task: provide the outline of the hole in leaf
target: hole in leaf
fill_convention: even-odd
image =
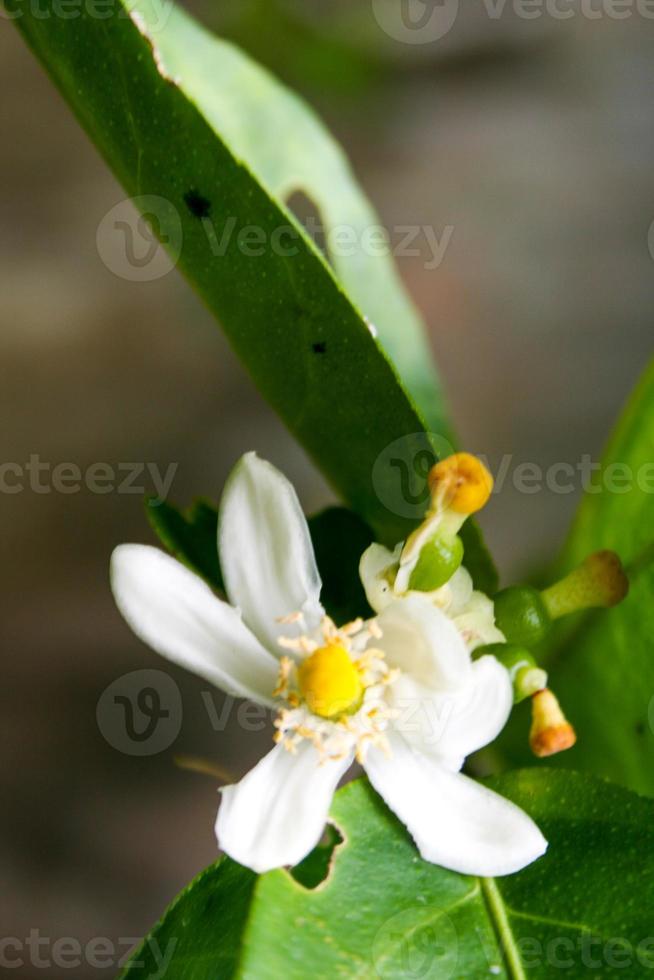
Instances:
[[[326,242],[326,231],[319,208],[309,195],[302,191],[298,190],[289,195],[285,202],[287,206],[301,224],[308,235],[330,263],[331,261]]]
[[[330,872],[332,860],[335,848],[343,842],[343,837],[337,828],[329,822],[318,845],[296,866],[290,870],[290,874],[299,884],[308,889],[312,890],[325,881]]]
[[[311,344],[312,350],[315,354],[324,354],[327,350],[327,346],[326,342],[315,342]]]

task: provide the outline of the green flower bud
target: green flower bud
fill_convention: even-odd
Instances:
[[[545,638],[551,626],[551,619],[539,590],[526,586],[514,586],[501,591],[494,597],[496,625],[504,634],[508,642],[531,646],[535,645]]]
[[[538,666],[533,656],[525,647],[512,643],[496,643],[486,645],[475,650],[475,659],[482,655],[488,654],[492,655],[507,668],[514,690],[514,703],[519,703],[546,687],[548,680],[547,673]]]
[[[447,541],[438,536],[429,541],[422,547],[418,560],[411,573],[409,581],[409,589],[419,591],[430,592],[444,585],[458,569],[462,562],[463,556],[463,545],[458,535]]]

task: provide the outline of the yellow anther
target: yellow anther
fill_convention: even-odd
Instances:
[[[428,481],[433,503],[437,506],[453,510],[457,513],[467,515],[477,512],[487,503],[493,488],[493,478],[481,461],[471,454],[462,452],[454,454],[442,460],[433,466],[428,475]]]
[[[331,718],[359,707],[363,693],[363,684],[359,671],[342,645],[334,643],[320,648],[308,657],[298,668],[298,678],[301,695],[312,712],[324,718]]]

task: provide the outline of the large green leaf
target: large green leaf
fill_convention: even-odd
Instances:
[[[170,24],[153,39],[171,75],[180,77],[184,91],[235,155],[244,161],[275,199],[286,202],[297,191],[305,193],[318,208],[322,233],[339,279],[350,296],[375,327],[402,380],[434,433],[443,434],[446,426],[442,396],[422,324],[398,276],[389,248],[373,238],[375,230],[382,232],[379,218],[357,183],[340,147],[303,100],[234,46],[210,34],[179,8],[172,10]],[[159,9],[149,0],[139,6],[150,24]]]
[[[364,780],[350,784],[335,797],[331,817],[345,838],[335,849],[327,879],[311,891],[282,869],[259,877],[225,859],[204,873],[184,891],[134,957],[123,975],[132,980],[154,976],[166,960],[166,976],[179,980],[271,980],[411,978],[536,978],[601,976],[631,978],[647,976],[654,967],[651,909],[654,898],[654,803],[588,776],[529,770],[496,779],[491,785],[530,812],[550,841],[546,856],[517,875],[494,880],[465,877],[420,861],[407,834]]]
[[[4,0],[7,10],[125,186],[179,258],[179,265],[217,316],[265,396],[343,496],[389,544],[403,536],[411,522],[401,508],[387,505],[397,477],[382,453],[399,438],[411,456],[431,445],[426,430],[443,435],[442,405],[423,334],[387,255],[367,255],[359,246],[347,257],[335,259],[339,278],[281,200],[295,189],[304,189],[321,208],[326,226],[346,224],[358,234],[377,221],[336,146],[302,103],[233,47],[210,36],[181,10],[152,0],[102,2],[81,5],[73,17],[59,16],[59,0],[44,0],[37,8],[17,0]],[[394,358],[411,394],[406,393],[380,342]],[[375,322],[382,342],[375,341],[366,316]],[[418,399],[425,416],[419,416],[412,399]]]
[[[618,552],[629,570],[631,585],[629,596],[618,607],[587,616],[562,635],[549,663],[553,685],[566,706],[579,735],[576,747],[555,759],[560,765],[597,771],[642,792],[654,795],[654,365],[649,368],[631,398],[605,452],[600,472],[596,474],[591,492],[585,496],[565,551],[564,566],[570,568],[596,549],[609,548]]]

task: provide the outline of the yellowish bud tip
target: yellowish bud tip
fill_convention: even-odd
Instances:
[[[584,609],[613,606],[624,599],[629,589],[629,581],[618,554],[609,550],[603,550],[590,555],[575,569],[564,578],[544,591],[542,596],[550,616],[555,619]]]
[[[493,488],[493,478],[481,461],[471,454],[462,452],[454,454],[440,461],[432,467],[428,476],[428,481],[433,503],[461,514],[469,515],[478,511],[487,503]]]
[[[350,712],[358,707],[363,695],[363,685],[359,671],[342,645],[335,643],[318,649],[305,660],[298,668],[298,676],[301,695],[312,712],[324,718],[332,718],[338,715]]]
[[[551,690],[545,688],[532,696],[532,722],[529,740],[532,751],[537,757],[542,758],[553,755],[570,748],[576,743],[576,734],[573,728],[564,716],[557,699]]]
[[[588,577],[588,585],[589,593],[594,593],[594,598],[599,605],[609,607],[617,604],[625,598],[629,589],[629,581],[619,556],[615,552],[608,550],[603,550],[590,555],[582,564],[581,569],[585,571]]]

